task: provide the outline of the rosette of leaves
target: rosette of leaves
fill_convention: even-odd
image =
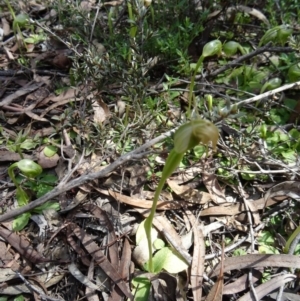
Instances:
[[[56,177],[48,175],[42,175],[43,170],[41,166],[32,160],[28,159],[23,159],[11,165],[8,169],[8,174],[11,179],[16,187],[16,199],[19,207],[26,206],[29,202],[32,194],[36,194],[37,197],[40,197],[48,192],[54,188],[49,184],[56,182]],[[23,229],[27,224],[31,216],[31,212],[26,212],[17,217],[13,222],[13,228],[15,231],[19,231]],[[43,210],[51,208],[58,210],[60,205],[56,202],[48,202],[32,210],[36,213],[41,213]],[[21,172],[20,177],[16,178],[15,173],[16,168]],[[43,181],[36,182],[37,177],[38,178],[45,180]],[[27,191],[24,189],[23,187],[27,188]],[[27,192],[29,190],[31,192],[30,194]]]

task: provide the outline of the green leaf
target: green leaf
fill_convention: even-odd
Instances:
[[[48,146],[46,146],[43,151],[46,157],[50,157],[54,156],[57,152],[58,148],[57,150],[57,147],[50,145]]]
[[[24,41],[26,44],[34,44],[35,40],[31,37],[27,37],[29,38],[25,38]]]
[[[261,245],[263,246],[259,246],[258,250],[260,254],[280,254],[278,250],[275,247],[267,245]]]
[[[20,215],[13,220],[13,230],[15,231],[19,231],[23,229],[28,223],[31,215],[29,212],[27,212]]]
[[[259,235],[257,239],[258,242],[262,244],[269,245],[273,245],[275,241],[274,239],[274,235],[271,232],[267,231],[262,231]]]
[[[39,198],[52,190],[53,190],[53,186],[42,183],[36,186],[35,190],[37,193],[37,198]]]
[[[299,257],[300,253],[300,244],[297,244],[296,249],[295,247],[294,255],[298,255]]]
[[[240,248],[233,251],[233,256],[240,256],[248,254],[246,252],[246,251]]]
[[[149,300],[149,296],[151,285],[151,283],[149,279],[142,277],[136,277],[132,279],[132,284],[135,288],[132,293],[135,297],[134,301],[147,301]]]
[[[53,209],[57,211],[60,209],[60,206],[58,202],[49,201],[33,209],[33,212],[40,214],[44,211],[43,210],[49,209]]]
[[[296,82],[300,80],[300,63],[296,64],[295,64],[290,67],[288,71],[288,77],[290,82]]]
[[[241,173],[241,177],[245,180],[251,180],[255,179],[256,175],[255,174],[247,173]],[[244,168],[244,170],[249,170],[251,169]]]
[[[163,249],[161,248],[165,247],[165,242],[161,239],[157,239],[153,242],[153,246],[156,250]]]
[[[169,247],[164,247],[155,254],[153,258],[153,263],[154,273],[157,273],[163,270],[163,269],[170,273],[178,273],[188,268],[188,265],[178,252],[174,250]]]
[[[43,173],[38,177],[39,181],[40,181],[44,182],[48,184],[54,184],[56,183],[58,179],[56,175],[49,173]]]
[[[198,159],[202,158],[202,157],[206,152],[206,147],[202,145],[198,145],[194,147],[193,151],[196,158]]]
[[[28,204],[28,203],[30,199],[26,192],[20,187],[17,187],[16,194],[16,198],[19,206],[21,207]]]
[[[281,155],[286,159],[288,159],[286,160],[292,162],[296,161],[296,156],[295,151],[291,149],[287,149],[287,150],[281,152]]]
[[[25,301],[25,297],[24,299],[23,295],[20,295],[16,297],[15,296],[14,301]]]
[[[35,143],[33,139],[26,139],[25,141],[21,143],[20,148],[23,149],[29,150],[35,148],[38,144],[36,141]]]

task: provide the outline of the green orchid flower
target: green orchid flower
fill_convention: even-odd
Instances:
[[[151,231],[153,219],[156,211],[157,204],[160,194],[167,179],[176,169],[179,165],[184,155],[187,151],[192,149],[200,143],[207,145],[211,142],[214,150],[216,149],[219,133],[218,129],[215,125],[208,121],[200,119],[195,119],[183,125],[175,132],[174,139],[174,147],[170,153],[166,161],[165,165],[163,169],[161,178],[155,193],[150,215],[147,218],[144,225],[148,242],[149,256],[148,270],[153,273],[152,248]]]

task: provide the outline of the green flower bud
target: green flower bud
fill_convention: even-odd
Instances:
[[[293,31],[290,27],[289,25],[281,25],[278,31],[278,35],[277,35],[279,43],[280,44],[283,46],[287,41],[289,37],[293,32]]]
[[[236,54],[239,46],[240,46],[240,44],[234,41],[228,41],[230,42],[226,42],[223,46],[223,50],[227,57],[228,56],[232,56]]]
[[[238,106],[235,104],[231,106],[230,110],[230,114],[236,114],[238,111]]]
[[[209,111],[212,111],[213,101],[212,95],[208,94],[210,95],[206,95],[207,106]]]
[[[214,40],[209,42],[204,46],[202,55],[204,58],[207,57],[215,55],[220,55],[222,50],[222,45],[221,41],[217,40]]]
[[[181,126],[176,132],[174,136],[174,150],[178,153],[184,153],[188,150],[192,149],[201,142],[207,145],[211,140],[214,151],[216,147],[219,136],[219,132],[217,127],[212,123],[208,121],[200,119],[196,119]]]
[[[28,15],[24,14],[20,14],[16,16],[14,20],[14,25],[18,25],[20,27],[24,27],[29,24],[29,19]]]
[[[266,124],[262,124],[260,128],[260,134],[261,138],[265,139],[267,136],[267,128]]]
[[[23,159],[18,162],[17,161],[17,166],[24,175],[30,178],[34,178],[41,174],[42,172],[43,171],[41,166],[33,161],[29,159]]]
[[[300,63],[296,64],[295,64],[290,67],[288,71],[288,77],[290,82],[295,82],[300,80]]]
[[[293,32],[289,25],[280,25],[268,30],[264,35],[260,41],[259,46],[262,46],[268,43],[269,42],[274,42],[272,43],[277,44],[284,45],[285,44],[288,38],[292,33]]]

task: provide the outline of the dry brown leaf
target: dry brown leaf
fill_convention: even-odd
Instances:
[[[99,221],[99,223],[104,225],[108,232],[108,242],[107,240],[108,248],[108,253],[111,263],[118,272],[119,268],[119,264],[120,266],[118,249],[117,238],[114,229],[114,227],[111,222],[108,218],[106,212],[97,206],[92,204],[88,204],[90,205],[85,205],[84,204],[83,209],[95,216]]]
[[[117,104],[117,108],[118,116],[121,117],[122,117],[125,112],[126,106],[126,102],[122,101],[123,100],[118,100],[116,106]]]
[[[256,225],[260,224],[261,221],[259,211],[257,209],[256,203],[252,201],[246,200],[243,201],[246,202],[247,205],[252,214],[253,220],[254,225]]]
[[[60,130],[59,125],[57,129],[56,129],[53,127],[46,127],[39,129],[35,131],[33,131],[33,136],[39,135],[37,136],[42,137],[46,137],[50,136]]]
[[[229,203],[225,203],[218,206],[215,206],[204,209],[201,212],[201,216],[214,216],[227,215],[231,216],[232,215],[236,215],[246,211],[245,206],[243,203],[233,203],[235,204]]]
[[[120,289],[125,296],[131,300],[133,300],[133,296],[125,282],[123,281],[121,276],[111,263],[109,262],[107,258],[99,247],[94,241],[92,237],[86,233],[83,229],[80,228],[75,225],[75,227],[72,233],[79,239],[84,247],[87,251],[93,258],[96,264],[98,264],[101,268],[107,275]]]
[[[3,36],[8,36],[10,33],[10,27],[9,22],[5,19],[7,18],[3,17],[1,19],[2,27],[1,25],[3,32]]]
[[[67,99],[71,99],[75,98],[76,94],[82,87],[78,87],[80,88],[71,88],[65,91],[59,95],[58,96],[54,95],[55,94],[49,96],[42,101],[39,105],[42,106],[46,105],[47,103],[51,101],[54,102],[59,102]]]
[[[157,229],[165,235],[167,232],[167,240],[171,240],[169,239],[172,238],[172,242],[177,244],[176,245],[178,246],[176,249],[177,251],[179,246],[185,253],[187,251],[182,244],[182,242],[181,238],[176,231],[166,216],[160,215],[156,215],[158,216],[155,216],[153,223]]]
[[[49,120],[45,118],[41,117],[38,115],[30,111],[27,111],[24,113],[34,120],[36,120],[42,122],[49,122]]]
[[[100,300],[97,294],[96,290],[93,289],[89,287],[86,287],[85,293],[88,301],[100,301]],[[94,261],[92,260],[90,265],[88,269],[88,271],[87,278],[90,280],[94,278]]]
[[[129,242],[126,236],[124,240],[122,254],[120,264],[120,272],[123,280],[128,281],[130,276],[131,254],[131,247]]]
[[[277,198],[283,196],[284,196],[292,198],[296,200],[300,198],[300,182],[294,181],[286,181],[275,185],[268,190],[264,197],[266,203],[271,199],[275,200],[276,202],[276,199],[282,200],[282,198]]]
[[[223,191],[222,190],[218,182],[217,178],[215,174],[211,174],[203,172],[202,175],[203,182],[208,190],[212,200],[217,204],[226,203],[227,201]]]
[[[123,2],[123,0],[120,0],[116,1],[112,1],[104,2],[104,6],[118,6],[122,4]]]
[[[223,290],[224,284],[224,247],[224,241],[222,244],[222,249],[221,258],[219,275],[217,280],[213,286],[211,290],[206,298],[206,301],[222,301]]]
[[[277,267],[296,268],[300,268],[300,257],[295,255],[281,254],[282,255],[272,254],[247,254],[249,255],[244,255],[236,257],[229,257],[225,258],[224,267],[224,273],[233,270],[247,269],[251,268],[260,267]],[[218,275],[220,270],[220,263],[212,273],[211,277]]]
[[[45,156],[43,149],[38,154],[37,156],[38,164],[42,166],[40,167],[47,169],[47,168],[51,168],[56,167],[58,162],[60,158],[58,154],[57,153],[50,157]]]
[[[0,103],[0,107],[7,105],[8,105],[15,99],[34,91],[43,85],[43,83],[30,82],[21,88],[17,91],[9,95],[3,99]]]
[[[110,189],[108,191],[110,195],[118,201],[119,201],[126,204],[140,208],[148,209],[152,208],[153,202],[154,201],[150,201],[143,199],[139,199],[133,196],[129,196],[123,195],[114,191]],[[176,201],[158,201],[157,208],[157,210],[171,210],[178,209],[182,207],[182,204]]]
[[[172,190],[173,190],[175,194],[182,198],[187,202],[189,202],[199,204],[204,204],[208,203],[211,199],[211,197],[209,193],[203,192],[192,188],[187,185],[178,185],[177,181],[167,180],[167,183]]]
[[[257,18],[267,25],[269,28],[270,24],[268,20],[265,15],[258,10],[257,9],[242,5],[237,5],[233,7],[229,7],[226,12],[228,16],[237,11],[243,12],[247,14],[251,15]],[[210,19],[218,15],[220,15],[221,11],[219,10],[217,11],[212,12],[214,13],[209,14],[208,19]]]
[[[258,300],[262,300],[263,297],[267,295],[271,292],[277,289],[288,282],[292,281],[296,279],[296,275],[290,274],[286,274],[284,275],[280,275],[276,277],[275,277],[268,281],[256,287],[255,288],[255,292],[258,299]],[[253,297],[252,292],[249,292],[245,294],[245,295],[238,299],[240,301],[252,301]]]
[[[205,244],[203,232],[203,224],[199,225],[198,221],[195,217],[190,211],[186,211],[193,229],[194,237],[194,246],[192,263],[191,268],[191,272],[190,279],[193,296],[194,300],[201,300],[202,296],[202,288],[204,271],[205,255]]]
[[[102,124],[110,115],[110,112],[108,106],[100,99],[92,102],[92,106],[94,111],[94,122],[98,124]]]
[[[233,282],[225,286],[224,287],[223,292],[224,296],[225,294],[227,295],[236,294],[249,288],[249,285],[248,280],[249,276],[248,274],[244,274],[244,275],[240,277]],[[252,269],[252,278],[251,280],[253,284],[262,279],[262,273],[256,269]]]
[[[0,150],[0,162],[5,162],[18,161],[22,159],[18,153],[13,152],[6,150]],[[35,158],[31,155],[23,154],[23,157],[27,159],[31,159],[35,160]]]
[[[85,11],[87,12],[91,11],[94,7],[95,6],[95,2],[94,0],[92,1],[82,1],[80,4],[80,8]]]
[[[68,265],[68,269],[71,275],[76,278],[79,282],[93,290],[96,290],[101,291],[99,287],[88,279],[88,277],[83,274],[82,273],[77,267],[75,263],[70,263],[72,264]]]
[[[0,236],[6,241],[18,252],[26,259],[35,264],[41,263],[44,262],[49,262],[49,261],[36,251],[31,245],[29,241],[13,232],[1,226],[0,227]]]

